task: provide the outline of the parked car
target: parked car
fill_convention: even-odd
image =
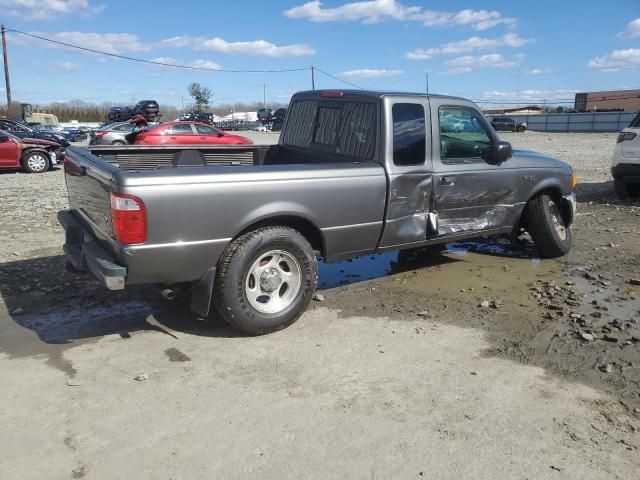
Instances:
[[[17,137],[8,132],[0,131],[0,169],[21,169],[31,173],[44,173],[58,163],[57,150],[61,147],[58,143],[42,139],[24,138]]]
[[[132,133],[135,127],[133,124],[126,122],[118,122],[100,128],[91,132],[90,145],[126,145],[128,142],[125,135]]]
[[[87,133],[79,128],[69,128],[57,127],[41,126],[37,128],[38,131],[47,133],[60,135],[69,142],[78,142],[86,140],[87,136]]]
[[[167,122],[150,129],[138,132],[135,137],[134,144],[139,145],[217,145],[241,145],[252,144],[251,140],[241,136],[225,133],[207,124],[196,122]]]
[[[629,126],[619,133],[614,151],[612,166],[612,175],[614,179],[614,185],[616,193],[621,197],[636,197],[640,196],[640,112],[632,121]]]
[[[278,145],[166,147],[120,151],[117,147],[95,147],[88,152],[71,146],[64,166],[71,210],[58,213],[66,234],[65,254],[75,268],[88,270],[106,287],[116,290],[132,284],[192,284],[191,308],[206,317],[212,302],[220,316],[245,333],[258,335],[284,328],[294,322],[309,304],[317,283],[317,255],[329,263],[370,253],[419,247],[476,237],[515,236],[528,231],[542,257],[558,257],[570,251],[572,238],[570,226],[575,214],[575,176],[568,164],[531,151],[516,151],[499,137],[473,102],[455,97],[359,91],[311,91],[294,94]],[[474,132],[443,132],[440,118],[454,115],[479,127]],[[78,175],[91,169],[91,176]]]
[[[256,112],[258,121],[265,123],[272,121],[273,109],[264,108],[260,109]]]
[[[492,125],[496,131],[504,130],[505,131],[520,132],[524,132],[527,128],[526,122],[516,122],[513,118],[509,117],[497,116],[499,117],[492,117],[491,121]]]
[[[58,143],[60,147],[66,147],[71,144],[61,134],[53,132],[41,131],[37,128],[25,124],[20,122],[5,118],[0,118],[0,130],[10,133],[19,138],[31,138],[52,141]]]
[[[279,108],[273,113],[271,127],[271,131],[277,132],[281,130],[286,117],[287,109],[285,108]]]

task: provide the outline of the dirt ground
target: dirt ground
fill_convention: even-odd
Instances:
[[[0,230],[3,246],[0,252],[0,442],[3,446],[0,479],[125,478],[174,479],[391,478],[551,478],[636,479],[640,461],[640,288],[632,282],[640,277],[640,201],[619,201],[614,195],[609,169],[615,134],[551,134],[527,132],[501,135],[516,147],[537,150],[570,162],[578,172],[578,210],[571,253],[558,261],[540,260],[531,246],[490,240],[448,244],[446,249],[383,254],[321,266],[319,282],[324,301],[316,301],[295,325],[281,332],[258,338],[244,338],[216,319],[201,322],[189,313],[185,299],[166,303],[153,288],[139,287],[118,293],[103,291],[89,278],[65,273],[61,247],[64,239],[54,214],[67,206],[62,171],[39,175],[0,173]],[[276,136],[254,134],[259,141],[271,142]]]

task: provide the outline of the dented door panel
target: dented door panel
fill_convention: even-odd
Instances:
[[[475,158],[453,159],[448,157],[445,162],[440,154],[446,147],[442,143],[457,138],[455,130],[445,133],[441,139],[440,120],[440,108],[457,108],[477,110],[473,103],[463,100],[433,98],[431,102],[431,116],[435,119],[432,123],[432,153],[434,169],[433,180],[433,198],[431,206],[438,218],[437,237],[458,233],[500,229],[508,229],[517,219],[521,206],[517,201],[519,197],[519,176],[518,169],[507,161],[496,164],[479,156]],[[485,127],[485,134],[494,141],[498,140],[495,133],[478,113],[478,124]]]
[[[385,129],[383,137],[388,187],[385,225],[379,246],[387,247],[425,241],[429,234],[427,225],[433,184],[433,170],[431,158],[430,112],[428,99],[423,96],[404,96],[402,97],[386,97],[384,111],[386,116],[385,123],[392,127]],[[419,164],[411,165],[394,163],[394,106],[400,104],[421,105],[425,116],[419,121],[424,122],[423,131],[427,133],[424,137],[425,149]]]

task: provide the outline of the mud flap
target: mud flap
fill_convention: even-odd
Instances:
[[[209,314],[211,305],[214,281],[215,279],[216,268],[214,267],[206,271],[205,275],[198,280],[192,283],[191,300],[190,307],[193,312],[202,317],[207,317]]]

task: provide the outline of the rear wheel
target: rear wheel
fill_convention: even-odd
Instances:
[[[123,141],[117,140],[111,143],[111,145],[116,146],[122,146],[127,144]]]
[[[305,237],[298,232],[288,227],[265,227],[246,234],[233,241],[224,252],[218,265],[213,295],[215,307],[223,318],[232,325],[250,335],[261,335],[282,329],[294,323],[309,304],[317,283],[317,262],[311,246]]]
[[[22,162],[24,168],[27,172],[32,173],[44,173],[49,169],[50,165],[50,160],[47,154],[39,151],[33,151],[31,152],[27,152],[23,155]]]
[[[527,230],[532,238],[538,251],[543,258],[554,258],[562,256],[569,252],[571,245],[571,231],[563,215],[560,206],[554,198],[547,194],[541,194],[529,201],[527,205],[527,217],[528,219]]]

